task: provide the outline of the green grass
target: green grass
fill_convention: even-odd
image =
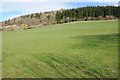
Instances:
[[[88,78],[100,78],[117,77],[118,73],[118,24],[117,20],[113,21],[108,21],[84,22],[70,23],[54,25],[50,25],[45,27],[41,27],[27,30],[19,31],[17,31],[3,32],[3,77],[6,78],[19,78],[23,77],[40,78]]]
[[[0,32],[0,79],[2,79],[2,32]]]

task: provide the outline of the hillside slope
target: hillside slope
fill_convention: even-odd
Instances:
[[[69,23],[65,24],[49,25],[45,27],[41,27],[27,30],[3,32],[2,36],[3,36],[2,44],[3,46],[3,51],[2,49],[3,55],[3,70],[2,72],[3,78],[47,78],[98,78],[113,78],[117,77],[118,73],[118,22],[116,21],[95,21],[91,22],[85,22]]]

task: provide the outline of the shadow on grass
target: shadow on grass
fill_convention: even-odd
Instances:
[[[72,48],[76,49],[75,48],[77,49],[84,48],[100,48],[113,47],[117,47],[119,46],[115,44],[118,44],[118,39],[119,41],[118,36],[120,36],[120,34],[105,34],[103,35],[89,35],[77,36],[73,36],[70,38],[74,38],[72,39],[76,40],[76,44],[72,44],[71,47]]]

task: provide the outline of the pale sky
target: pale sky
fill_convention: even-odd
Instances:
[[[120,0],[8,0],[10,1],[6,0],[0,0],[3,2],[52,2],[50,1],[55,2],[119,2]]]

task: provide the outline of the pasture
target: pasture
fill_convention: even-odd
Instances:
[[[118,73],[118,23],[117,19],[112,21],[97,21],[79,22],[75,22],[62,24],[50,25],[44,27],[40,27],[32,29],[17,31],[13,31],[3,32],[2,35],[2,56],[3,60],[2,65],[2,74],[3,78],[28,78],[26,77],[33,78],[100,78],[117,77]]]

